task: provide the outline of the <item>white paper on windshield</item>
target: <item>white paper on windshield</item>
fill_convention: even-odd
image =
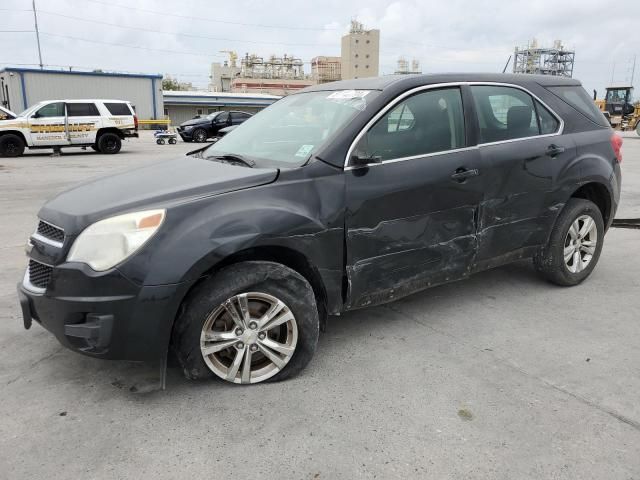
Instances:
[[[327,96],[328,99],[341,100],[347,100],[357,98],[363,98],[370,92],[367,90],[344,90],[340,91],[333,92]]]
[[[315,145],[302,145],[296,153],[295,156],[298,157],[304,157],[308,156],[313,149]]]

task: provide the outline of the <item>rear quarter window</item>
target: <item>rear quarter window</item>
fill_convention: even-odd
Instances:
[[[113,115],[121,115],[119,116],[126,115],[131,116],[133,114],[127,104],[122,102],[116,103],[106,103],[104,104],[108,111]]]
[[[595,123],[601,126],[608,127],[609,123],[602,113],[597,107],[594,102],[581,86],[557,86],[553,87],[547,87],[548,90],[582,114]]]

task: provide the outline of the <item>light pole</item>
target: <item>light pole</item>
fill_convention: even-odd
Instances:
[[[38,25],[36,7],[35,0],[32,0],[32,6],[34,17],[35,26],[35,30],[37,41],[38,52],[40,69],[43,69],[43,64],[41,50]]]

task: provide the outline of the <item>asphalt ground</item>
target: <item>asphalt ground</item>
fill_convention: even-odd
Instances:
[[[0,456],[0,479],[226,478],[333,479],[371,478],[500,479],[640,479],[640,230],[610,229],[598,267],[586,282],[575,288],[560,288],[541,281],[527,261],[472,276],[469,280],[425,291],[385,306],[361,310],[330,319],[313,361],[301,375],[287,382],[240,388],[219,382],[196,383],[185,380],[176,366],[169,366],[166,390],[141,393],[159,371],[153,366],[96,360],[66,350],[38,324],[24,331],[14,288],[26,266],[24,243],[35,227],[37,211],[46,199],[83,180],[174,157],[194,148],[187,144],[156,146],[148,135],[127,143],[116,157],[79,151],[54,157],[42,151],[17,159],[0,159]],[[640,218],[640,137],[625,134],[622,202],[617,218]]]

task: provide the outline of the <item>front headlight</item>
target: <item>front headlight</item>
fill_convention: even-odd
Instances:
[[[117,265],[130,256],[146,243],[156,232],[163,222],[166,213],[164,209],[130,213],[109,218],[96,222],[85,229],[74,242],[67,257],[67,261],[84,262],[97,271],[105,271]]]

